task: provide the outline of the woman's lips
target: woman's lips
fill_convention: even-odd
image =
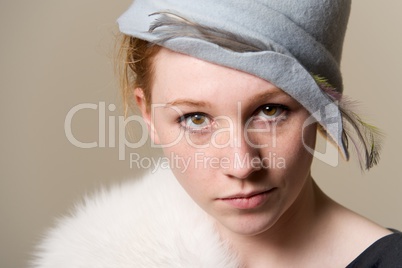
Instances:
[[[246,194],[239,194],[235,195],[225,198],[218,199],[238,209],[251,209],[256,208],[260,206],[265,203],[274,189],[271,189],[266,191],[254,193]]]

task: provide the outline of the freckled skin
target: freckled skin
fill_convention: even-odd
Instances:
[[[171,144],[173,140],[175,145],[170,145],[163,151],[168,155],[173,153],[186,159],[190,158],[190,166],[185,170],[180,167],[172,167],[174,173],[181,184],[194,200],[220,224],[232,232],[249,235],[261,233],[273,226],[278,220],[292,205],[303,189],[306,181],[310,180],[310,168],[312,157],[304,148],[302,141],[302,125],[309,114],[296,101],[267,81],[239,71],[209,63],[187,56],[166,50],[162,50],[156,59],[154,85],[152,89],[152,101],[156,104],[172,103],[179,99],[202,101],[205,106],[189,105],[178,105],[173,108],[154,108],[153,127],[155,131],[155,140],[161,144]],[[219,199],[238,193],[270,189],[275,188],[265,203],[256,209],[240,210],[232,207]],[[184,114],[198,112],[209,115],[208,122],[219,121],[219,128],[205,133],[185,133],[177,121],[179,111]],[[245,123],[257,114],[271,116],[275,114],[270,108],[259,112],[259,107],[265,104],[276,104],[285,105],[289,109],[280,121],[264,132],[265,123],[257,120],[247,126],[264,131],[249,131],[245,137]],[[283,160],[283,166],[260,169],[249,163],[252,158],[272,159],[272,155]],[[312,126],[304,131],[305,142],[314,148],[316,128]],[[201,164],[202,159],[224,159],[229,159],[230,164],[225,166]],[[234,167],[235,157],[242,160],[247,159],[243,166]],[[256,99],[255,97],[266,93],[267,99]],[[217,149],[210,140],[214,139],[214,144],[227,145]],[[197,118],[189,123],[206,123]],[[266,144],[265,148],[255,148],[257,144]],[[224,115],[225,120],[214,119]],[[218,132],[222,130],[232,129],[234,133],[227,131]],[[275,93],[270,97],[269,93]],[[182,138],[178,139],[182,133]]]

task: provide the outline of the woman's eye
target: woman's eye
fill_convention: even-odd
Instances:
[[[207,115],[200,113],[192,113],[194,114],[189,114],[182,116],[179,120],[180,124],[188,130],[193,131],[198,131],[205,130],[210,127],[211,123],[211,121]]]
[[[259,119],[263,119],[274,120],[285,113],[285,112],[289,110],[286,106],[281,105],[277,104],[268,104],[259,108],[259,109],[256,114],[256,117]]]

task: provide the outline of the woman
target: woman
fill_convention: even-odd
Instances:
[[[160,145],[170,161],[170,170],[161,170],[138,181],[119,187],[90,199],[71,217],[65,219],[44,240],[35,267],[398,267],[402,262],[402,235],[379,226],[341,206],[326,196],[315,184],[310,172],[317,129],[335,144],[343,156],[348,159],[348,140],[354,144],[361,143],[362,167],[368,169],[378,161],[376,133],[349,110],[342,97],[342,81],[339,69],[343,39],[349,14],[350,0],[325,1],[312,0],[300,1],[218,1],[204,0],[199,2],[174,0],[165,1],[137,0],[119,20],[120,29],[125,35],[121,50],[126,62],[123,77],[125,101],[135,100],[142,113],[154,143]],[[346,129],[347,125],[357,131],[355,136]]]

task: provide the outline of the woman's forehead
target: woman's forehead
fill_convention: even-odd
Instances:
[[[225,84],[231,84],[234,82],[230,78],[235,78],[235,82],[244,81],[244,85],[255,84],[262,85],[274,92],[282,92],[281,89],[269,81],[252,74],[232,68],[209,62],[192,56],[172,51],[163,47],[157,54],[153,63],[155,74],[155,78],[156,80],[164,78],[164,83],[169,80],[180,81],[191,83],[196,79],[204,80],[210,84],[220,85],[220,81]]]
[[[194,57],[179,53],[164,48],[160,50],[155,58],[154,67],[154,89],[156,94],[174,93],[175,100],[169,101],[171,103],[184,103],[180,100],[188,99],[192,97],[198,98],[212,94],[217,97],[221,94],[225,95],[230,94],[238,94],[245,98],[252,99],[257,99],[283,95],[289,96],[286,93],[268,81],[253,75],[241,71],[211,63]]]

